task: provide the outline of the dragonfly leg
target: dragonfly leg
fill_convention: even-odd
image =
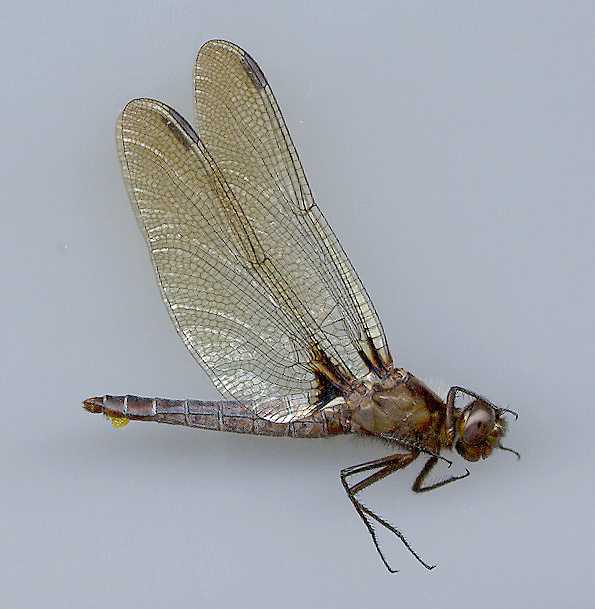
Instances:
[[[454,411],[454,404],[456,397],[456,393],[459,388],[457,387],[452,387],[448,392],[446,402],[446,411],[445,426],[447,438],[447,445],[450,449],[453,443],[455,434],[455,429],[454,424],[455,420]]]
[[[431,456],[425,464],[416,479],[412,487],[412,490],[417,493],[426,492],[438,488],[447,484],[464,478],[470,475],[469,469],[466,469],[466,473],[458,476],[451,476],[445,479],[429,485],[423,486],[423,484],[429,473],[436,464],[438,460],[438,456]]]
[[[417,457],[417,453],[408,453],[404,454],[392,455],[345,468],[341,472],[341,476],[342,480],[346,479],[351,476],[376,469],[379,470],[350,487],[350,491],[354,495],[397,470],[406,467]]]
[[[436,565],[430,565],[424,562],[411,546],[400,530],[373,512],[359,501],[355,495],[372,484],[408,465],[418,456],[417,451],[405,454],[393,455],[346,468],[341,471],[341,480],[345,490],[356,511],[364,523],[369,532],[378,553],[389,572],[394,573],[398,571],[390,566],[380,547],[372,521],[380,524],[399,538],[414,557],[427,569],[433,569]],[[347,479],[353,475],[372,470],[378,470],[354,485],[349,485]]]

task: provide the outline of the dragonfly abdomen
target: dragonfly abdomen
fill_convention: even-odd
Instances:
[[[326,437],[344,432],[341,425],[332,417],[321,412],[315,414],[307,420],[284,423],[277,423],[258,417],[253,411],[234,401],[175,400],[158,398],[147,398],[135,396],[116,396],[106,395],[85,400],[83,407],[91,413],[102,413],[112,419],[118,420],[125,419],[151,421],[221,431],[259,435],[299,437],[297,438],[315,438]]]

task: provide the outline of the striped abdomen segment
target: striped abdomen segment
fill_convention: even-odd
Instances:
[[[141,420],[187,426],[213,430],[260,435],[299,437],[300,438],[315,438],[344,433],[337,417],[333,417],[317,411],[309,420],[286,423],[275,423],[259,417],[238,402],[222,401],[175,400],[156,398],[146,398],[134,396],[106,396],[86,399],[82,407],[93,413],[102,413],[112,417],[121,417],[132,420]]]

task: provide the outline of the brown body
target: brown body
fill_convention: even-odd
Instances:
[[[427,568],[433,568],[421,559],[398,529],[364,506],[355,496],[363,489],[413,462],[423,452],[428,458],[411,488],[416,492],[428,491],[470,475],[452,476],[430,485],[424,485],[425,479],[440,458],[441,449],[451,449],[456,439],[458,452],[471,462],[490,455],[494,447],[501,447],[500,440],[506,428],[502,415],[506,410],[497,408],[478,395],[458,387],[451,388],[445,402],[416,377],[401,369],[391,369],[381,378],[372,372],[362,381],[348,382],[349,390],[303,420],[279,423],[257,416],[254,410],[234,401],[176,400],[130,396],[108,396],[90,398],[84,401],[84,408],[93,413],[102,413],[115,420],[122,419],[152,421],[219,431],[302,438],[320,438],[349,433],[373,436],[401,447],[401,452],[383,458],[346,468],[341,471],[341,480],[348,496],[370,533],[382,560],[389,571],[393,572],[377,541],[372,519],[398,536],[413,555]],[[462,411],[453,406],[458,392],[473,398]],[[349,477],[368,472],[373,472],[353,485],[348,482]],[[336,389],[348,387],[341,382]]]
[[[314,413],[307,420],[284,423],[271,422],[256,415],[253,410],[233,401],[176,400],[133,396],[110,396],[89,398],[83,405],[91,413],[102,413],[110,417],[148,421],[193,427],[210,430],[263,435],[303,438],[321,438],[339,434],[354,433],[385,437],[390,436],[402,443],[423,447],[432,452],[439,452],[441,431],[446,415],[445,404],[416,377],[398,369],[392,377],[368,387],[363,383],[350,396]]]

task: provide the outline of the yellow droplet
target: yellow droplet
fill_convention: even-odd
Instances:
[[[111,421],[113,427],[115,428],[119,428],[124,426],[128,424],[129,420],[128,418],[124,417],[115,416],[115,415],[106,414],[106,418]]]

